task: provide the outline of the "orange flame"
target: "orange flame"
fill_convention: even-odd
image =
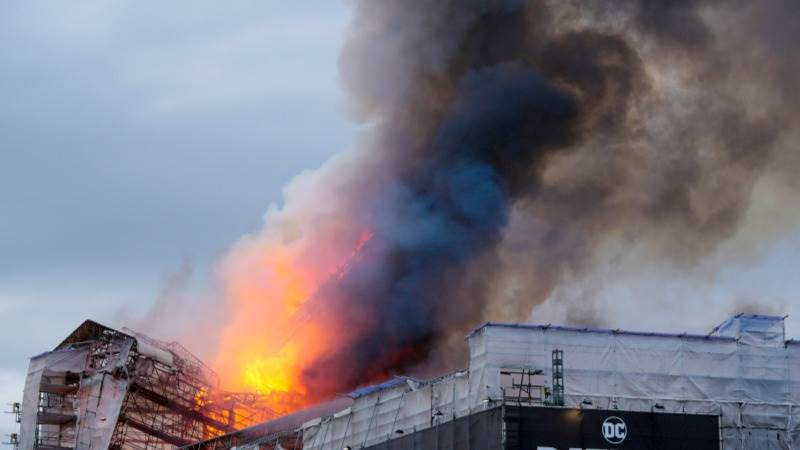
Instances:
[[[340,335],[321,314],[316,314],[314,302],[325,301],[313,297],[321,285],[328,281],[343,278],[361,254],[364,247],[372,238],[372,233],[362,232],[353,246],[332,245],[326,249],[289,245],[265,239],[256,243],[250,242],[237,248],[227,262],[224,275],[232,305],[232,316],[222,332],[215,367],[220,374],[226,389],[237,391],[255,391],[270,398],[272,410],[280,414],[285,414],[319,400],[318,392],[303,384],[302,375],[312,362],[323,356],[332,349]]]

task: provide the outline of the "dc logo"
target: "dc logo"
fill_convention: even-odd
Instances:
[[[606,419],[602,425],[602,434],[606,441],[612,444],[619,444],[623,442],[627,435],[627,427],[624,421],[618,417],[612,416]]]

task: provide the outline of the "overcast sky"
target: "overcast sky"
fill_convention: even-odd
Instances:
[[[167,277],[190,265],[192,285],[203,285],[216,257],[243,234],[259,229],[268,206],[281,201],[281,189],[295,174],[320,166],[328,157],[351,146],[357,128],[349,120],[337,73],[338,55],[351,13],[346,3],[328,0],[309,1],[261,0],[220,4],[212,1],[172,2],[115,1],[45,2],[23,0],[0,2],[0,318],[0,407],[21,399],[22,378],[30,356],[50,349],[87,317],[109,323],[126,323],[126,314],[142,315],[155,300]],[[631,323],[622,313],[613,326],[696,332],[723,319],[719,313],[756,301],[773,306],[775,311],[795,314],[795,292],[800,291],[800,237],[794,232],[755,253],[746,263],[665,286],[663,271],[636,273],[634,278],[608,286],[601,283],[599,304],[625,311],[646,300],[653,311],[669,311],[674,301],[687,307],[683,314],[654,314]],[[558,307],[550,305],[533,314],[534,321],[547,322],[559,317]],[[0,417],[0,435],[13,431],[10,417]]]
[[[0,406],[21,398],[21,383],[29,356],[50,349],[85,318],[119,323],[119,310],[139,314],[156,299],[163,280],[189,260],[195,284],[200,282],[218,254],[245,233],[259,228],[268,205],[280,201],[281,187],[298,172],[320,166],[331,155],[348,147],[353,135],[338,80],[337,58],[352,11],[344,2],[324,0],[297,3],[280,0],[243,1],[222,5],[213,1],[169,2],[109,1],[43,2],[25,0],[0,3],[0,318]],[[0,417],[0,435],[11,432],[10,417]]]

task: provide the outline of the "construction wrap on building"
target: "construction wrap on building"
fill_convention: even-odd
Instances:
[[[162,449],[315,450],[370,449],[379,450],[539,450],[647,448],[709,450],[759,450],[800,448],[800,344],[785,340],[783,317],[739,315],[723,323],[707,335],[668,334],[495,323],[485,324],[466,336],[470,351],[469,368],[429,380],[399,376],[290,415],[267,421],[273,415],[261,398],[218,390],[213,373],[178,344],[160,342],[129,330],[117,331],[88,320],[52,351],[32,358],[20,414],[19,449]]]
[[[214,373],[178,344],[160,342],[130,330],[118,331],[87,320],[52,351],[33,357],[30,363],[19,414],[20,430],[17,446],[21,450],[44,449],[169,449],[219,436],[275,417],[258,395],[226,392],[219,389]]]
[[[467,337],[470,349],[469,370],[428,381],[400,378],[353,394],[354,402],[350,407],[331,415],[306,422],[302,428],[303,448],[318,450],[371,447],[391,440],[406,439],[407,435],[503,405],[532,406],[560,406],[582,410],[629,411],[656,414],[710,415],[717,417],[724,450],[792,449],[800,446],[800,344],[785,340],[783,317],[740,315],[725,322],[708,335],[666,334],[544,326],[486,323]],[[552,387],[554,351],[563,351],[564,405],[554,405]],[[469,442],[468,426],[460,431],[453,427],[450,442]],[[439,448],[471,448],[456,445]]]
[[[23,395],[23,405],[20,429],[20,448],[25,449],[46,447],[57,448],[108,448],[127,388],[127,380],[111,377],[104,373],[89,374],[84,371],[91,355],[88,347],[83,349],[54,351],[32,358]],[[130,352],[130,342],[120,350],[124,353]]]

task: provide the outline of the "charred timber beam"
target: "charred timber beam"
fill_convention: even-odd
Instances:
[[[179,403],[174,401],[167,397],[151,390],[137,382],[134,382],[131,387],[131,393],[140,396],[157,404],[170,409],[185,417],[198,421],[222,431],[227,432],[232,432],[237,430],[231,425],[206,416],[200,412],[187,407]]]
[[[124,417],[119,420],[120,423],[125,424],[146,434],[175,446],[179,447],[187,445],[193,442],[169,434],[137,421]]]

